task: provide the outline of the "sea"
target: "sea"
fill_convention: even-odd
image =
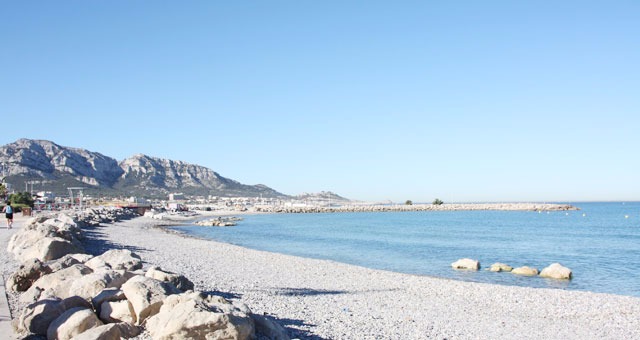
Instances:
[[[204,227],[192,225],[176,227],[179,231],[198,237],[229,243],[249,248],[310,258],[329,260],[371,268],[411,274],[432,276],[473,282],[599,292],[640,297],[640,202],[590,202],[586,203],[570,203],[581,210],[544,212],[524,211],[442,211],[247,215],[235,227]],[[502,262],[514,267],[531,266],[540,270],[556,261],[572,270],[574,276],[570,281],[518,276],[508,273],[496,273],[485,270],[494,262]],[[451,269],[451,264],[462,257],[479,260],[482,268],[478,271],[459,271]]]

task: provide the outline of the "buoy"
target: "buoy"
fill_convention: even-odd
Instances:
[[[625,215],[625,218],[628,219],[629,217],[629,215]]]

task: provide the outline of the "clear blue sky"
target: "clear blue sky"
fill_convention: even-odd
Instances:
[[[66,146],[86,148],[121,160],[137,152],[202,165],[246,184],[262,183],[288,194],[329,190],[355,200],[430,201],[437,197],[447,201],[521,201],[640,200],[640,1],[288,1],[4,1],[0,6],[0,111],[2,122],[0,145],[22,138],[45,139]]]

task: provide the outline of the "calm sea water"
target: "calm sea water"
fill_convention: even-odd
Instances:
[[[235,227],[219,228],[188,226],[175,228],[192,235],[257,249],[312,258],[327,259],[372,268],[414,274],[443,277],[460,280],[522,286],[582,290],[640,296],[640,202],[628,203],[574,203],[581,211],[540,213],[535,212],[479,211],[306,214],[249,215]],[[476,272],[453,271],[449,265],[461,257],[477,258],[485,269],[495,262],[504,262],[515,267],[526,265],[541,269],[554,262],[558,262],[572,269],[574,277],[570,282],[530,277],[521,277],[507,273],[493,273],[483,270]]]

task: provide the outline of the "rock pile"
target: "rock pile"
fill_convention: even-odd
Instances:
[[[443,204],[439,205],[429,204],[395,205],[354,205],[332,206],[265,206],[255,207],[254,211],[258,212],[277,213],[324,213],[347,212],[395,212],[418,211],[477,211],[484,210],[515,211],[561,211],[580,210],[572,205],[564,204],[534,203],[460,203],[458,204]]]
[[[565,267],[558,263],[554,263],[539,272],[537,268],[526,266],[515,268],[509,265],[498,262],[491,265],[487,270],[494,272],[510,272],[513,274],[525,276],[538,276],[545,278],[564,280],[570,280],[572,277],[572,272],[569,268]],[[464,259],[460,259],[451,264],[452,268],[458,270],[478,270],[480,267],[479,261],[465,258]]]
[[[218,218],[209,219],[196,222],[195,224],[201,226],[216,226],[220,227],[233,226],[237,225],[236,221],[241,221],[242,219],[243,218],[235,217],[216,217]]]
[[[131,209],[111,208],[94,208],[79,212],[72,216],[75,221],[80,225],[98,225],[102,223],[111,223],[122,220],[130,219],[139,216],[137,212]]]
[[[255,337],[256,328],[263,334],[276,334],[278,339],[289,339],[282,327],[260,316],[253,315],[248,307],[240,302],[227,300],[219,296],[196,291],[192,282],[182,275],[153,267],[143,271],[143,260],[129,250],[113,249],[97,256],[83,254],[81,243],[82,231],[71,217],[62,214],[55,217],[44,217],[34,218],[11,238],[8,249],[23,265],[7,279],[7,290],[20,293],[19,303],[22,307],[13,321],[13,328],[22,336],[33,334],[45,336],[49,339],[116,339],[136,337],[145,330],[155,339],[186,338],[231,339],[250,339]],[[90,221],[97,221],[109,217],[94,217]]]

